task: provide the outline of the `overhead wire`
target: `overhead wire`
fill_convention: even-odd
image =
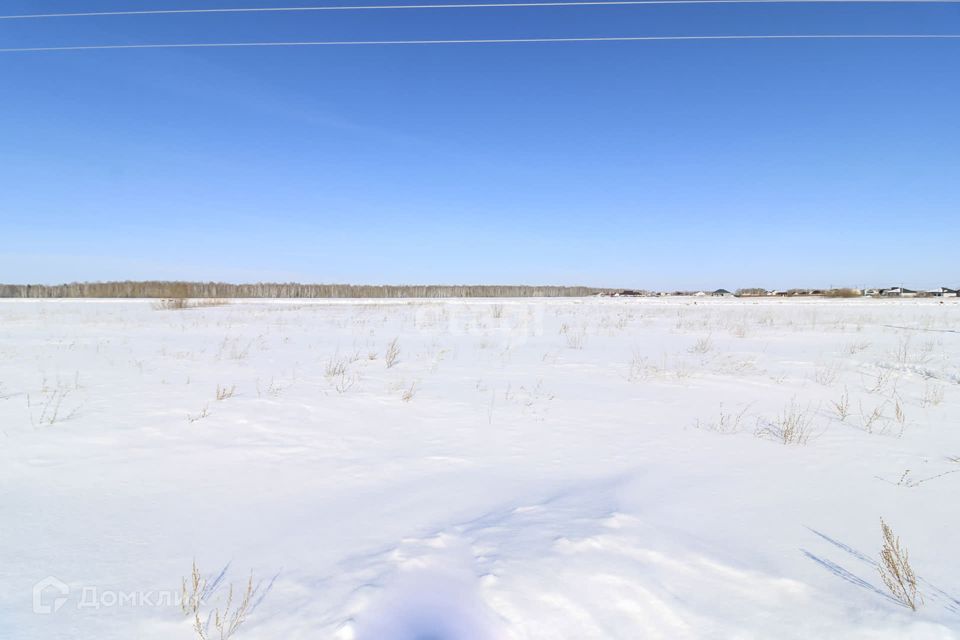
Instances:
[[[368,11],[467,9],[594,7],[677,5],[736,5],[743,4],[760,5],[793,4],[837,5],[852,4],[960,4],[960,0],[553,0],[542,2],[500,2],[480,3],[476,2],[404,4],[334,5],[306,6],[160,9],[45,13],[0,15],[0,20],[30,20],[64,18],[74,18],[206,14],[275,13],[281,12]]]

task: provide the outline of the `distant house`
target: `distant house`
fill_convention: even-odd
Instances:
[[[866,288],[868,289],[864,289],[863,294],[865,296],[876,296],[880,295],[881,290],[874,288]]]
[[[623,289],[621,290],[613,290],[603,291],[595,295],[602,297],[637,297],[651,295],[657,295],[643,291],[639,291],[633,290]]]
[[[933,297],[958,297],[958,290],[945,287],[940,287],[933,289],[927,291],[926,294]]]
[[[916,297],[918,292],[902,287],[892,287],[880,290],[880,295],[886,297]]]
[[[714,291],[709,295],[716,297],[733,297],[733,293],[725,289],[718,289]]]

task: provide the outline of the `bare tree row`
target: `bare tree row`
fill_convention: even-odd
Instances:
[[[461,297],[555,297],[588,296],[607,291],[597,288],[570,286],[484,285],[363,285],[276,283],[234,284],[213,282],[133,281],[117,282],[90,282],[55,285],[0,285],[0,298],[438,298]]]

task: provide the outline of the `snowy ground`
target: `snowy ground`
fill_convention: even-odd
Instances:
[[[0,301],[0,637],[20,639],[175,640],[196,638],[192,622],[174,602],[194,559],[211,584],[200,617],[225,606],[230,584],[235,585],[234,607],[252,570],[257,590],[249,617],[233,636],[242,640],[756,639],[815,638],[960,638],[960,309],[959,301],[671,300],[555,299],[539,301],[238,301],[218,307],[158,311],[147,301]],[[882,516],[902,539],[918,575],[924,603],[915,613],[888,597],[877,570]],[[805,445],[776,440],[777,418],[792,412],[809,423]],[[385,355],[395,337],[400,353],[390,368]]]

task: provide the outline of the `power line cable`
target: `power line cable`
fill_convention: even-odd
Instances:
[[[287,7],[262,7],[136,10],[0,15],[0,20],[26,20],[60,18],[201,14],[228,14],[251,13],[341,11],[415,10],[509,8],[551,8],[566,7],[668,5],[801,4],[959,4],[960,0],[574,0],[568,1],[558,0],[542,2],[447,3],[443,4],[345,5]]]

